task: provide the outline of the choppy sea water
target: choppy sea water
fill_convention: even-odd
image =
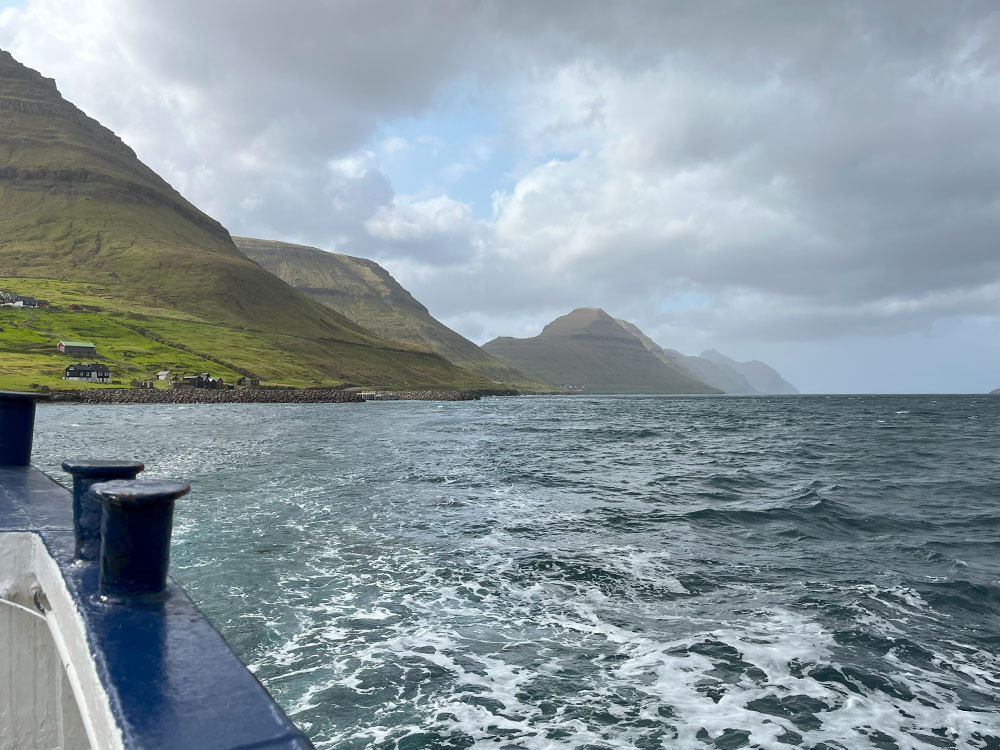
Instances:
[[[50,406],[39,410],[34,461],[52,474],[67,456],[138,458],[148,463],[147,476],[190,480],[194,491],[178,504],[171,571],[286,710],[321,748],[1000,748],[1000,397],[761,397],[757,398],[609,397],[532,397],[445,404],[404,402],[318,405]]]

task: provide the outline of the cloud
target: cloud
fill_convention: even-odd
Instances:
[[[466,204],[442,195],[431,199],[419,200],[402,196],[396,196],[390,204],[382,206],[363,224],[369,235],[377,244],[380,254],[409,257],[416,261],[427,265],[467,263],[482,246],[483,224]]]
[[[382,149],[385,154],[390,157],[410,150],[411,146],[407,140],[407,139],[400,137],[393,137],[385,140],[382,145]]]

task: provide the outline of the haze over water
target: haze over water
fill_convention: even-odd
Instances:
[[[493,399],[464,403],[394,402],[351,405],[60,406],[40,408],[34,462],[52,474],[67,456],[145,460],[149,476],[185,479],[194,489],[176,509],[172,572],[297,723],[322,747],[479,748],[1000,748],[1000,566],[998,562],[1000,398],[968,396],[847,396],[774,398],[601,397]]]

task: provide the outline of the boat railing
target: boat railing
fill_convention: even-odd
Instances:
[[[155,748],[165,750],[281,750],[312,747],[176,582],[167,575],[174,504],[190,490],[187,483],[137,479],[144,466],[137,462],[69,459],[62,467],[74,477],[72,493],[30,464],[36,403],[42,396],[0,391],[0,750],[28,747],[65,748]]]

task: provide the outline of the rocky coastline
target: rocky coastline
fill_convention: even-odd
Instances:
[[[69,391],[54,391],[49,394],[50,402],[73,404],[210,404],[236,403],[357,403],[366,401],[359,391],[331,388],[244,388],[231,390],[193,389],[157,389],[123,388],[119,389],[84,389]],[[450,390],[398,391],[378,390],[386,400],[420,401],[462,401],[477,400],[485,396],[512,396],[521,394],[514,390]]]

